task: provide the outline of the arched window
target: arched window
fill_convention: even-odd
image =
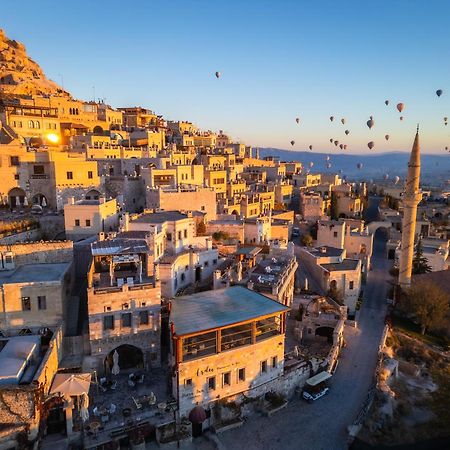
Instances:
[[[35,121],[35,127],[36,129],[40,129],[40,122],[39,121]]]
[[[33,127],[34,129],[34,123],[31,119],[28,123],[28,127],[32,129]]]

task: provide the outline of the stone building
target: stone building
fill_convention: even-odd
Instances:
[[[170,322],[171,326],[172,348],[170,362],[174,375],[172,381],[173,397],[178,399],[179,415],[186,418],[196,405],[209,410],[218,399],[242,400],[242,394],[252,396],[254,390],[263,389],[265,384],[281,376],[283,372],[284,352],[285,316],[288,308],[256,292],[236,286],[229,288],[204,292],[174,299],[171,304]]]
[[[117,230],[119,222],[118,208],[116,199],[107,200],[102,196],[97,199],[75,201],[73,197],[69,198],[69,202],[64,207],[64,217],[66,237],[74,241],[86,238],[87,237],[96,235],[101,232],[108,232]]]
[[[8,330],[26,333],[32,328],[55,327],[63,323],[65,330],[71,309],[69,293],[73,282],[72,258],[73,252],[72,242],[41,242],[0,246],[1,263],[0,268],[0,292],[3,299],[0,306],[0,331]]]
[[[119,364],[121,368],[141,367],[148,370],[160,365],[160,329],[161,289],[157,274],[149,257],[150,250],[145,237],[119,236],[113,239],[101,240],[91,245],[93,260],[88,275],[88,305],[89,333],[91,356],[85,363],[101,373],[108,373],[112,367],[112,354],[116,349],[119,355]]]
[[[300,260],[300,264],[304,264],[324,293],[330,292],[330,295],[335,295],[335,299],[347,306],[349,315],[353,315],[356,310],[356,305],[361,288],[361,261],[358,259],[352,259],[346,258],[346,250],[327,246],[323,246],[318,248],[313,248],[305,247],[301,248],[299,256]]]

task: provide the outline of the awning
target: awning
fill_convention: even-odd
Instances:
[[[53,381],[50,391],[51,394],[56,393],[63,395],[73,396],[77,396],[85,394],[88,394],[91,380],[91,373],[69,374],[56,374]]]

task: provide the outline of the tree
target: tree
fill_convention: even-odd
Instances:
[[[418,321],[421,327],[422,335],[430,328],[437,328],[442,324],[449,310],[449,296],[431,281],[417,281],[405,292],[406,298],[405,306],[408,312],[412,313]]]
[[[309,234],[307,234],[302,237],[302,243],[304,246],[308,246],[308,247],[312,245],[313,241],[313,239],[311,235]]]
[[[415,254],[413,260],[413,264],[412,273],[415,274],[420,274],[432,272],[432,268],[431,267],[428,263],[428,259],[427,258],[423,256],[423,249],[421,241],[421,239],[420,238],[417,244]]]

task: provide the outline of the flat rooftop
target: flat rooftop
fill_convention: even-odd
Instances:
[[[358,266],[359,262],[359,260],[348,259],[344,259],[341,263],[334,263],[320,264],[323,268],[330,272],[335,271],[343,271],[356,270]]]
[[[70,266],[72,262],[67,262],[63,263],[52,263],[32,264],[28,264],[21,266],[14,270],[0,272],[0,286],[6,284],[10,284],[32,282],[44,282],[61,281],[64,275]]]
[[[129,238],[115,237],[117,238],[103,240],[93,243],[91,247],[93,256],[121,255],[128,254],[146,253],[150,251],[149,250],[146,239],[140,238]]]
[[[176,335],[180,336],[226,326],[267,315],[289,311],[287,307],[263,295],[240,286],[234,286],[228,288],[197,293],[192,295],[172,299],[170,320],[174,325]]]
[[[178,211],[160,211],[153,213],[145,213],[136,218],[132,220],[132,222],[139,223],[159,224],[163,223],[167,221],[171,221],[182,220],[188,218],[187,214],[184,214]]]
[[[329,246],[321,246],[323,247],[312,248],[308,249],[308,252],[314,256],[318,258],[323,257],[337,257],[341,256],[344,250],[342,249]]]

